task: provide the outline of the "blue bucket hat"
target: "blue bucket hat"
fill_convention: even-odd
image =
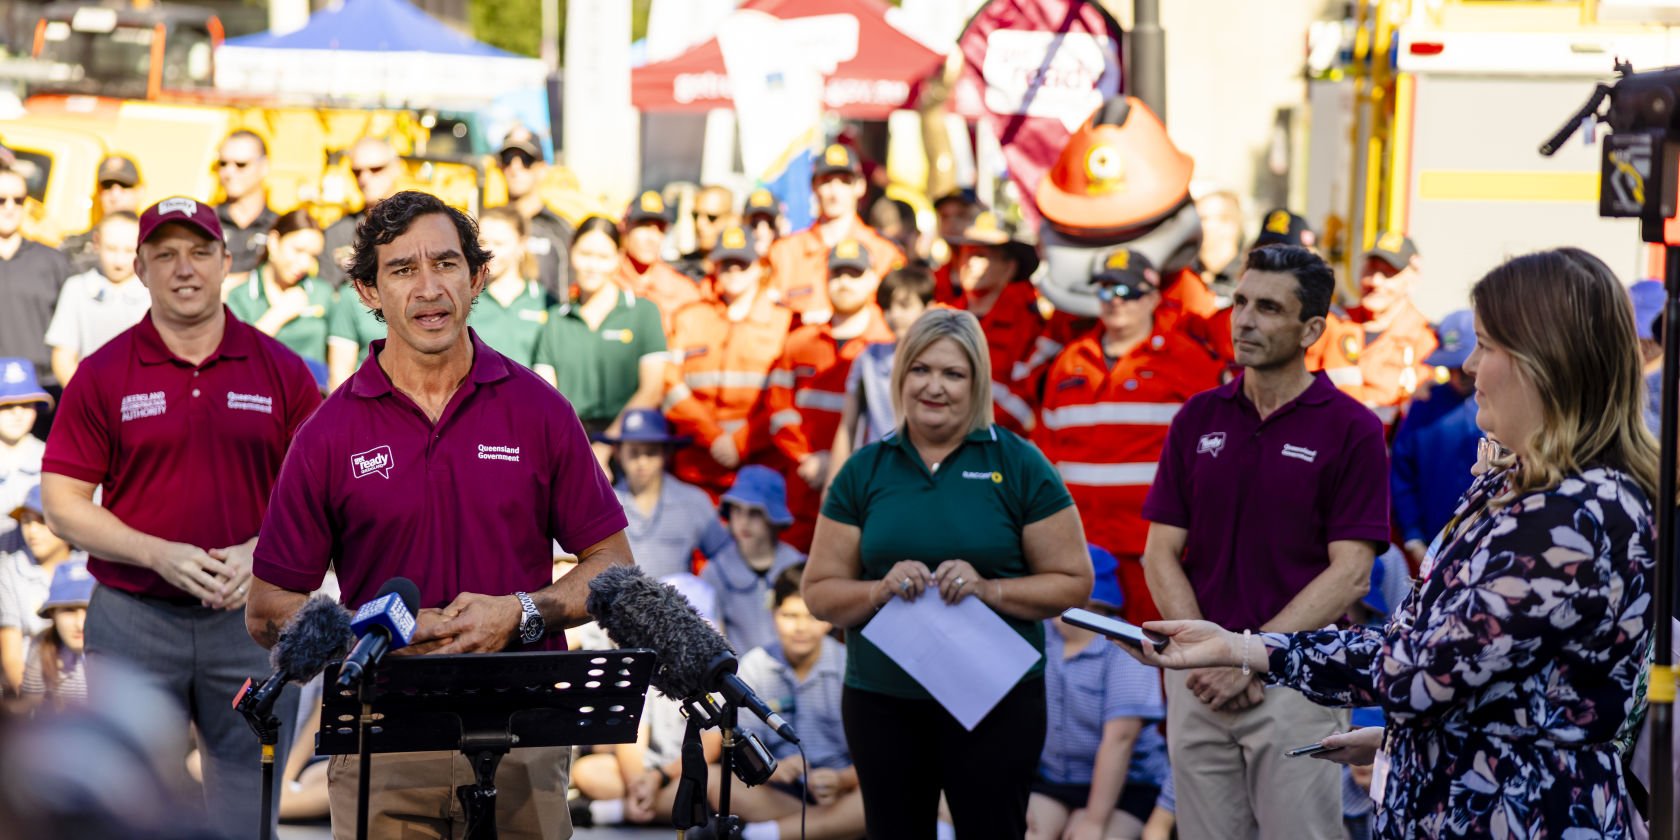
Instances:
[[[50,584],[48,596],[38,611],[38,617],[49,618],[53,610],[61,608],[88,607],[95,583],[84,562],[66,562],[56,569]]]
[[[44,519],[44,510],[41,493],[40,485],[36,484],[29,489],[23,502],[7,513],[14,519],[21,520],[23,513],[33,513]]]
[[[1647,279],[1636,282],[1629,287],[1629,295],[1632,301],[1638,338],[1642,340],[1654,340],[1655,334],[1653,329],[1655,322],[1662,313],[1665,305],[1665,290],[1662,282],[1654,279]]]
[[[1471,310],[1466,309],[1455,311],[1445,316],[1437,327],[1438,349],[1426,359],[1426,364],[1437,367],[1454,368],[1461,368],[1476,346],[1473,316]]]
[[[1094,577],[1092,591],[1088,599],[1119,610],[1124,604],[1124,597],[1118,579],[1118,563],[1116,558],[1109,552],[1093,544],[1088,544]]]
[[[786,484],[781,474],[768,467],[760,465],[748,465],[740,469],[731,489],[721,497],[719,511],[727,517],[729,507],[733,504],[762,510],[773,526],[784,528],[794,523],[786,503]]]
[[[26,359],[17,357],[0,357],[0,406],[43,404],[50,408],[53,402],[52,398],[41,386],[36,375],[33,363]]]
[[[679,445],[688,443],[690,439],[686,436],[674,436],[669,433],[669,428],[666,418],[656,409],[636,409],[625,413],[621,423],[620,434],[616,437],[603,433],[595,435],[596,440],[611,444],[630,442]]]

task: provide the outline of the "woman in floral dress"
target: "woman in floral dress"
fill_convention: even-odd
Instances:
[[[1641,420],[1640,360],[1630,305],[1614,274],[1598,259],[1574,248],[1518,256],[1490,272],[1471,292],[1479,346],[1464,368],[1476,378],[1479,426],[1505,450],[1474,483],[1429,552],[1414,591],[1385,627],[1278,634],[1235,634],[1204,621],[1168,621],[1146,624],[1173,639],[1163,654],[1140,657],[1171,669],[1223,665],[1251,668],[1326,705],[1384,707],[1387,730],[1364,730],[1330,739],[1352,763],[1374,763],[1375,837],[1625,838],[1637,816],[1629,811],[1619,748],[1643,702],[1641,672],[1649,645],[1657,451]]]

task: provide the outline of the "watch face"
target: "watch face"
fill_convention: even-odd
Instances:
[[[542,638],[544,631],[544,624],[539,616],[532,616],[524,619],[520,625],[521,641],[528,643],[536,642]]]

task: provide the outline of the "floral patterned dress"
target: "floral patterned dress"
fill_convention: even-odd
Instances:
[[[1434,563],[1386,627],[1263,635],[1269,654],[1269,681],[1296,688],[1323,705],[1382,705],[1389,722],[1384,748],[1392,764],[1373,832],[1378,838],[1625,838],[1636,818],[1627,803],[1617,742],[1636,722],[1641,672],[1649,642],[1654,523],[1649,499],[1625,472],[1593,467],[1550,490],[1525,495],[1498,509],[1487,502],[1505,491],[1506,471],[1493,472],[1476,480],[1430,553]]]

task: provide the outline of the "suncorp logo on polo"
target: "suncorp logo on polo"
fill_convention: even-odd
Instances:
[[[1000,485],[1004,478],[1000,472],[992,471],[963,471],[961,476],[965,479],[978,480],[989,480]]]

